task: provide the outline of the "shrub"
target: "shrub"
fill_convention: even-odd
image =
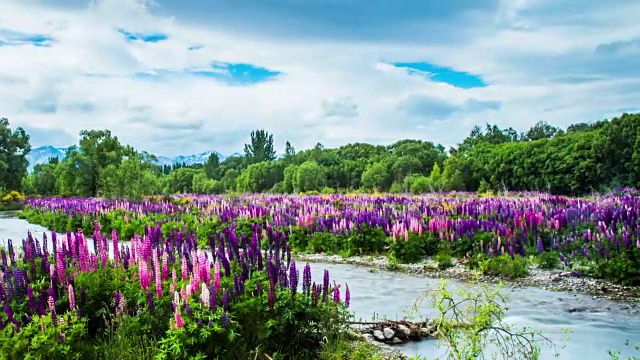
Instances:
[[[517,255],[513,258],[506,254],[487,258],[483,260],[479,261],[479,269],[483,274],[495,276],[501,276],[512,279],[527,276],[529,272],[528,269],[526,259],[523,258]]]

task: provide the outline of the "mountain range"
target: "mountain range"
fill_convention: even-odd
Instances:
[[[28,171],[31,172],[34,166],[38,164],[46,164],[50,158],[55,157],[61,159],[66,155],[67,148],[54,147],[50,145],[33,148],[28,155],[27,153],[27,159],[29,162],[29,166]],[[189,165],[206,162],[211,153],[216,153],[222,162],[227,158],[233,156],[239,156],[242,154],[236,153],[226,156],[214,151],[208,151],[199,154],[185,155],[181,155],[173,157],[163,156],[157,156],[157,160],[156,164],[161,165],[170,165],[176,163],[184,163]]]

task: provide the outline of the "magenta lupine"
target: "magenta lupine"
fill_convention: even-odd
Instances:
[[[177,329],[181,329],[183,328],[185,324],[183,320],[178,306],[176,306],[176,309],[174,313],[175,327]]]
[[[56,266],[57,276],[58,280],[61,285],[65,285],[67,284],[66,277],[64,259],[64,255],[63,248],[59,246],[57,253]]]
[[[214,263],[214,286],[216,291],[218,291],[220,288],[220,263],[217,257]]]
[[[75,295],[73,286],[74,285],[70,284],[68,286],[68,297],[70,310],[73,311],[76,309]]]
[[[118,238],[118,234],[116,230],[113,230],[112,233],[112,239],[114,254],[114,262],[117,267],[119,264],[119,255]]]
[[[141,287],[143,290],[147,290],[149,285],[149,271],[147,263],[141,258],[140,257],[138,265],[139,275]]]
[[[186,281],[188,277],[188,268],[186,256],[183,255],[182,258],[181,262],[182,278],[183,281]]]
[[[48,301],[47,301],[49,309],[51,313],[51,317],[54,322],[56,319],[55,302],[53,296],[53,290],[51,287],[49,290]]]
[[[165,252],[163,252],[162,259],[162,280],[165,281],[168,279],[168,254]]]
[[[345,304],[347,308],[350,306],[350,291],[348,285],[345,284],[346,289],[345,290]]]
[[[177,287],[177,277],[176,270],[174,269],[172,269],[172,281],[170,287],[170,293],[174,293],[176,291]]]
[[[155,281],[156,291],[156,295],[160,298],[161,298],[163,294],[162,289],[162,282],[161,277],[160,266],[157,254],[157,249],[154,249],[152,254],[153,258],[154,268]]]

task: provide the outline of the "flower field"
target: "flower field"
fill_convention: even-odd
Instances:
[[[276,354],[284,358],[317,359],[324,337],[339,336],[343,331],[350,299],[349,287],[331,284],[328,271],[317,283],[311,280],[310,264],[300,266],[294,262],[285,234],[269,226],[253,225],[249,237],[238,238],[230,227],[211,239],[211,251],[200,250],[195,235],[178,230],[169,237],[163,235],[160,226],[145,226],[145,232],[136,233],[126,245],[121,244],[118,230],[101,228],[99,220],[92,220],[93,249],[80,229],[59,237],[54,233],[37,238],[31,233],[20,243],[9,240],[7,248],[1,250],[0,293],[0,359],[116,359],[244,359]],[[168,217],[179,216],[178,208],[160,204],[135,213],[129,210],[123,216],[125,224],[144,213],[158,213]],[[89,200],[78,200],[73,211],[79,217],[84,208],[91,208],[95,217],[107,209]]]
[[[252,195],[236,198],[217,196],[194,196],[152,197],[142,202],[106,201],[95,199],[33,199],[27,201],[27,208],[22,215],[30,221],[60,232],[75,231],[80,228],[88,235],[93,233],[95,220],[99,221],[105,232],[116,231],[121,238],[128,239],[141,236],[161,237],[173,243],[190,241],[202,248],[215,249],[218,241],[229,234],[236,236],[240,242],[259,242],[272,235],[276,241],[285,238],[289,246],[296,251],[318,253],[322,252],[344,255],[387,254],[396,261],[404,263],[418,262],[428,255],[446,262],[452,258],[487,272],[515,276],[526,275],[528,262],[543,268],[558,268],[629,285],[640,285],[640,197],[628,190],[610,196],[595,198],[570,198],[539,193],[518,193],[510,197],[480,197],[470,193],[446,194],[417,197],[373,195],[284,196]]]
[[[186,195],[148,198],[139,202],[116,201],[91,198],[44,198],[27,200],[20,216],[67,236],[29,234],[21,243],[15,241],[2,250],[0,294],[4,311],[0,313],[0,359],[25,358],[26,354],[52,354],[47,358],[76,358],[120,348],[149,351],[136,357],[161,359],[200,358],[247,359],[276,354],[285,358],[318,358],[324,339],[340,337],[348,320],[350,295],[347,285],[332,284],[326,271],[322,280],[312,281],[309,264],[301,266],[292,259],[292,252],[322,252],[345,255],[384,254],[401,263],[417,262],[431,256],[443,264],[453,259],[486,273],[522,277],[530,266],[563,269],[630,285],[640,285],[640,198],[627,192],[600,198],[569,198],[536,193],[522,193],[509,197],[484,197],[471,194],[446,194],[418,197],[373,195],[284,196],[250,195],[241,197]],[[148,343],[126,343],[139,339]],[[95,239],[90,247],[88,237]]]

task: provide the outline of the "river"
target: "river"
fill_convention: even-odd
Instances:
[[[509,299],[509,307],[505,320],[517,327],[525,326],[539,330],[566,348],[560,350],[559,360],[588,360],[611,359],[606,351],[620,349],[624,358],[640,354],[631,348],[623,345],[628,339],[633,344],[640,344],[640,315],[637,308],[626,304],[580,294],[561,292],[554,292],[530,287],[513,289],[508,287],[503,292]],[[406,312],[423,291],[435,288],[442,280],[413,275],[383,271],[372,272],[368,268],[352,265],[324,263],[312,263],[312,276],[317,281],[321,281],[323,269],[329,270],[332,279],[341,284],[348,283],[351,293],[351,308],[357,317],[369,321],[374,315],[380,318],[400,319],[406,316]],[[0,246],[6,245],[6,240],[12,239],[17,247],[29,231],[39,238],[46,229],[17,218],[15,213],[0,213]],[[446,350],[437,347],[437,341],[430,340],[400,345],[399,349],[404,353],[411,356],[418,354],[425,356],[430,359],[439,358]],[[429,301],[424,301],[419,312],[425,316],[436,314],[434,310],[429,308]],[[555,358],[551,349],[543,349],[542,360]],[[572,330],[569,340],[564,341],[563,328]],[[461,282],[450,281],[450,286],[469,286]],[[572,308],[581,310],[571,312]]]

